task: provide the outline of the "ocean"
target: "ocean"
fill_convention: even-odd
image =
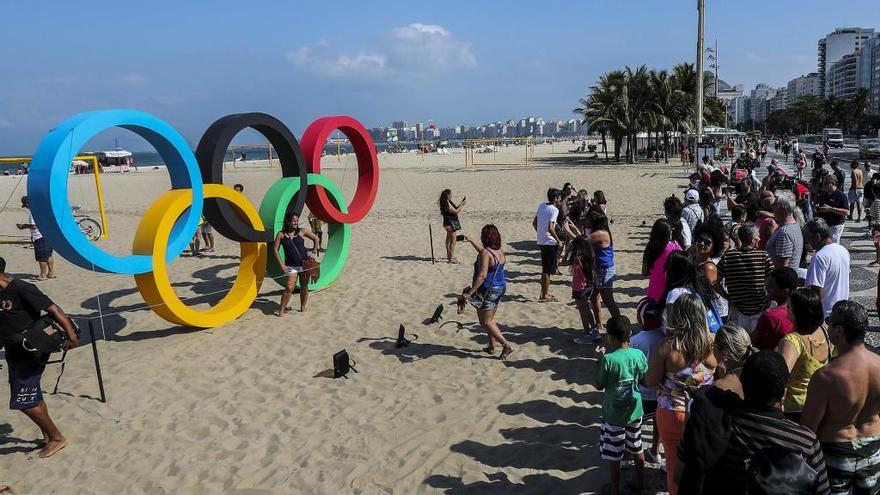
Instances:
[[[237,159],[244,152],[247,161],[256,160],[268,160],[268,147],[264,145],[246,146],[234,145],[232,150],[228,150],[223,161],[233,161],[233,152]],[[141,167],[163,166],[164,162],[156,151],[136,151],[132,153],[135,165]],[[345,142],[338,146],[334,143],[328,143],[325,147],[325,153],[330,156],[335,155],[338,151],[342,153],[352,153],[353,149],[349,143]],[[16,164],[0,163],[0,175],[8,171],[13,176],[22,165]],[[418,149],[419,142],[408,142],[406,143],[394,143],[394,145],[410,150]],[[376,143],[377,151],[385,151],[389,148],[389,143]],[[277,160],[277,155],[273,148],[272,158]]]

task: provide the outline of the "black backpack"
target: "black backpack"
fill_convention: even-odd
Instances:
[[[749,495],[815,495],[819,474],[809,465],[801,454],[785,448],[775,446],[759,450],[747,461],[746,470],[749,476]]]

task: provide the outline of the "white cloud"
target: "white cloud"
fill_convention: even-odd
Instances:
[[[322,75],[333,77],[342,77],[358,75],[379,75],[385,72],[387,67],[385,57],[379,54],[371,53],[362,53],[355,55],[348,55],[335,53],[326,41],[322,40],[319,44],[311,47],[303,47],[286,55],[289,62],[302,69]]]
[[[148,82],[148,78],[142,75],[138,74],[128,74],[120,78],[120,81],[127,84],[135,85],[139,85]]]
[[[477,66],[477,60],[471,50],[471,44],[457,39],[447,30],[441,26],[418,23],[413,23],[406,26],[394,28],[389,34],[387,44],[393,64],[403,67],[418,68],[443,71],[453,69],[472,68]]]
[[[377,47],[354,54],[346,54],[335,51],[327,41],[323,40],[316,45],[303,47],[286,55],[288,61],[298,68],[326,77],[370,76],[377,77],[397,73],[412,75],[477,67],[477,59],[471,51],[471,44],[458,40],[447,30],[441,26],[418,23],[413,23],[406,26],[394,28],[384,35]]]
[[[0,129],[12,129],[14,126],[12,122],[7,119],[0,117]]]

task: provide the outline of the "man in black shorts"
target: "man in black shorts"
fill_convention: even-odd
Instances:
[[[537,236],[537,242],[541,252],[542,269],[540,302],[555,301],[556,299],[549,294],[550,276],[558,273],[558,252],[561,245],[561,241],[556,230],[561,199],[561,191],[555,188],[550,188],[547,193],[547,202],[539,205],[533,223]]]
[[[44,294],[32,284],[12,278],[5,273],[6,261],[0,257],[0,345],[4,346],[10,385],[10,409],[20,411],[29,417],[40,429],[43,435],[43,446],[39,453],[39,457],[49,457],[66,446],[67,441],[50,417],[40,386],[41,377],[48,359],[48,355],[36,355],[25,350],[21,343],[8,341],[10,336],[21,333],[39,319],[44,312],[51,316],[66,332],[69,338],[67,349],[78,346],[78,337],[70,320],[65,313]]]

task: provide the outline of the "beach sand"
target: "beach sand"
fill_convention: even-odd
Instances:
[[[28,458],[40,433],[24,415],[8,411],[0,422],[0,481],[20,493],[248,493],[360,494],[597,493],[609,478],[597,448],[602,394],[590,385],[595,361],[591,347],[572,344],[581,323],[570,300],[569,275],[554,278],[552,292],[562,302],[538,304],[540,262],[530,222],[548,187],[570,182],[591,192],[601,188],[608,199],[616,252],[618,302],[630,319],[647,283],[640,273],[641,255],[652,222],[661,214],[662,199],[678,189],[683,174],[679,164],[606,165],[565,152],[567,145],[538,146],[532,166],[522,165],[524,148],[508,148],[491,155],[478,155],[479,165],[465,168],[463,155],[380,154],[381,176],[378,196],[369,216],[352,227],[351,255],[337,284],[311,296],[308,311],[275,318],[280,286],[267,279],[252,308],[237,321],[206,331],[173,326],[146,309],[132,276],[92,273],[56,257],[58,278],[38,286],[79,322],[102,313],[107,340],[99,343],[108,403],[100,403],[91,350],[87,344],[71,352],[58,395],[49,395],[60,367],[50,366],[42,379],[50,412],[71,444],[56,456],[43,460]],[[507,255],[508,292],[496,317],[517,351],[504,363],[479,351],[487,342],[472,309],[458,317],[449,302],[470,282],[475,251],[460,242],[457,265],[444,263],[443,233],[436,200],[444,187],[469,200],[460,218],[466,234],[477,238],[484,223],[498,225]],[[119,255],[130,253],[134,231],[146,207],[171,184],[164,170],[102,176],[110,233],[98,245]],[[237,271],[238,245],[217,235],[216,250],[211,256],[178,258],[170,270],[177,294],[201,306],[220,298]],[[0,216],[0,233],[6,241],[22,234],[13,227],[28,218],[17,206],[27,179],[0,176],[0,198],[13,197]],[[246,196],[257,206],[279,169],[227,170],[225,184],[244,183]],[[351,198],[357,180],[354,158],[325,157],[324,172]],[[34,274],[33,250],[15,244],[0,247],[11,274]],[[93,177],[71,176],[69,200],[96,215]],[[328,378],[332,354],[345,347],[357,362],[358,373],[341,380]],[[420,337],[410,347],[395,350],[394,341],[400,324]],[[446,309],[444,326],[423,324],[441,302]],[[431,263],[427,224],[433,225],[436,264]],[[663,472],[651,469],[650,482],[662,486]],[[5,379],[0,397],[9,396]]]

